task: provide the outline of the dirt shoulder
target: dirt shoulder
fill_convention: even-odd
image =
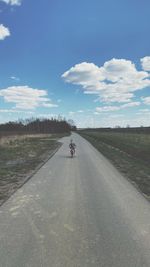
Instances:
[[[149,166],[150,162],[150,137],[148,134],[147,136],[140,134],[137,135],[133,134],[126,134],[106,133],[90,132],[86,131],[82,131],[78,133],[89,141],[93,146],[97,149],[114,164],[117,169],[139,190],[140,190],[145,197],[150,201],[150,170]]]
[[[12,136],[5,138],[1,138],[0,143],[0,205],[7,199],[33,175],[53,154],[57,151],[61,144],[58,140],[63,135],[25,135],[23,136]]]

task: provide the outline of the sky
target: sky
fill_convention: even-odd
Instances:
[[[150,0],[43,0],[0,0],[0,123],[33,117],[46,118],[62,116],[67,119],[73,119],[76,125],[81,128],[88,127],[142,126],[150,126],[150,4]]]

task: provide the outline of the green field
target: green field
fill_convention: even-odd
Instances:
[[[60,143],[57,141],[62,135],[30,135],[26,136],[11,136],[6,138],[0,139],[0,205],[15,191],[23,184],[24,184],[35,171],[37,169],[60,147]]]
[[[148,198],[150,198],[150,135],[148,134],[121,133],[113,132],[103,132],[87,130],[83,130],[78,132],[90,142],[106,157],[122,172],[124,176],[125,176]]]

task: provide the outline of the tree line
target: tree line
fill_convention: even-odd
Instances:
[[[58,133],[68,133],[73,130],[76,130],[76,126],[72,123],[61,118],[56,119],[54,118],[48,119],[30,118],[32,119],[28,119],[16,121],[11,121],[6,123],[0,124],[0,136],[8,135],[13,134],[35,134],[44,133],[46,134],[51,133],[49,134]]]

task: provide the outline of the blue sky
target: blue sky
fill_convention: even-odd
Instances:
[[[0,123],[20,118],[39,117],[48,117],[61,115],[74,120],[79,127],[100,127],[121,125],[125,126],[129,124],[133,126],[150,125],[150,6],[150,0],[83,0],[43,0],[0,0]]]

